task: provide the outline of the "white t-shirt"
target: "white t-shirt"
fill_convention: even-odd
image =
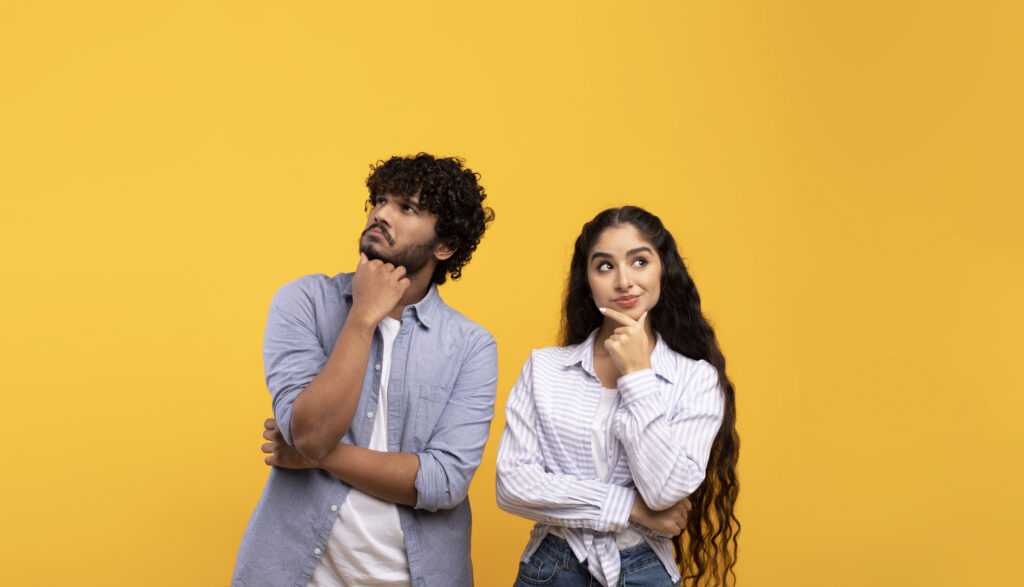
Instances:
[[[600,400],[592,429],[592,449],[595,469],[598,480],[607,481],[610,475],[610,462],[611,456],[608,441],[617,442],[611,433],[614,416],[614,409],[617,403],[618,390],[602,387]],[[643,542],[643,535],[635,529],[628,526],[615,534],[616,544],[620,551],[637,545]]]
[[[309,587],[406,586],[411,584],[407,555],[397,507],[394,503],[378,499],[353,487],[339,510],[338,520],[333,524],[327,547],[310,580]],[[393,318],[385,317],[378,327],[383,339],[383,354],[378,406],[369,444],[370,450],[387,451],[387,393],[393,345],[401,323]]]

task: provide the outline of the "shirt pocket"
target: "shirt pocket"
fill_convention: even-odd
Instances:
[[[449,400],[450,392],[446,387],[432,385],[418,385],[417,390],[417,410],[415,417],[414,435],[413,439],[417,450],[423,450],[433,435],[443,412]]]

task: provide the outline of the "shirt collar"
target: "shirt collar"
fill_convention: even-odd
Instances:
[[[443,303],[438,292],[436,284],[432,283],[427,292],[421,300],[415,304],[408,306],[403,310],[403,314],[408,311],[413,313],[412,314],[419,324],[429,329],[431,325],[434,321]],[[351,299],[353,295],[353,289],[351,279],[346,286],[343,293],[346,298]]]
[[[675,358],[676,354],[656,332],[656,343],[651,355],[651,361],[652,369],[656,375],[664,379],[670,384],[674,384],[678,377],[678,364]],[[586,340],[572,348],[571,352],[564,363],[564,367],[579,365],[588,373],[597,378],[593,363],[593,349],[597,334],[599,329],[595,329]]]
[[[598,330],[595,329],[584,341],[570,348],[572,349],[564,364],[565,367],[577,365],[581,365],[584,371],[597,378],[593,365],[593,346]]]

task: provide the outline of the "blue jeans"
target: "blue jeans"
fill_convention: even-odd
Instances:
[[[527,563],[520,562],[518,575],[513,587],[527,587],[541,585],[551,587],[600,587],[600,583],[589,573],[587,562],[578,562],[567,542],[549,533]],[[679,583],[673,581],[661,562],[648,545],[646,543],[620,551],[620,574],[616,583],[616,587],[639,586],[653,586],[678,587]]]

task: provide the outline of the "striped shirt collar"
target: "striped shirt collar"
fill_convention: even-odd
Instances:
[[[660,334],[656,334],[656,343],[651,355],[651,361],[652,369],[657,376],[665,380],[670,384],[674,384],[678,377],[679,366],[677,360],[678,355],[665,343]],[[582,369],[596,379],[597,377],[593,362],[593,348],[599,329],[595,329],[584,342],[567,348],[572,349],[563,365],[567,367],[581,364]]]

